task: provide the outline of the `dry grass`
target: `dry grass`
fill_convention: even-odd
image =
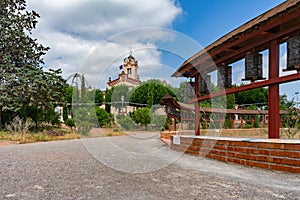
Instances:
[[[49,141],[64,140],[73,139],[77,139],[80,137],[79,136],[76,132],[72,130],[67,130],[63,129],[61,130],[51,131],[47,131],[36,133],[28,133],[24,134],[18,133],[13,134],[9,132],[1,131],[0,134],[0,140],[13,141],[13,142],[22,143],[44,142]]]
[[[104,137],[117,136],[128,135],[125,132],[117,128],[93,128],[89,133],[87,136],[83,136],[86,137]]]
[[[116,128],[94,128],[90,131],[88,135],[84,136],[83,135],[79,135],[76,130],[72,130],[68,128],[59,128],[61,129],[48,130],[42,131],[44,132],[32,133],[28,133],[24,134],[20,133],[16,133],[12,134],[11,132],[4,131],[0,131],[0,140],[13,142],[21,144],[27,143],[40,142],[54,141],[61,140],[77,139],[85,137],[105,137],[116,136],[127,135],[126,133]]]
[[[13,134],[9,132],[4,131],[0,131],[0,140],[9,141],[19,143],[26,143],[41,142],[61,140],[78,139],[82,137],[104,137],[117,136],[128,135],[123,131],[116,128],[93,128],[87,136],[82,136],[78,134],[75,130],[71,130],[66,128],[60,128],[62,129],[57,129],[49,131],[45,131],[37,133],[28,133],[23,135],[20,133]],[[218,131],[218,129],[201,130],[201,135],[214,136],[233,137],[242,138],[240,137],[247,138],[268,138],[268,129],[260,128],[254,129],[222,129]],[[281,139],[300,139],[300,130],[292,130],[293,134],[291,138],[291,134],[289,134],[291,130],[287,131],[286,129],[281,129]],[[193,134],[193,131],[184,131],[180,134],[189,135]]]

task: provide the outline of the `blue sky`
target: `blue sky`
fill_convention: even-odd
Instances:
[[[245,0],[186,0],[180,0],[180,4],[183,11],[182,15],[178,19],[174,24],[173,28],[188,35],[198,41],[201,45],[206,46],[219,38],[253,18],[278,5],[285,0],[253,0],[249,1]]]
[[[238,27],[257,16],[278,5],[285,0],[274,0],[270,1],[254,0],[248,1],[228,0],[224,1],[220,0],[214,0],[186,1],[182,0],[180,2],[183,13],[174,24],[173,28],[178,31],[183,32],[197,41],[204,47],[206,46]],[[280,88],[280,93],[282,94],[287,93],[289,99],[297,99],[297,95],[294,94],[300,89],[300,83],[298,81],[293,83],[283,84]],[[281,57],[284,57],[286,45],[282,45],[281,50]],[[243,60],[234,65],[235,69],[239,64],[240,68],[244,65]],[[239,83],[240,76],[234,77],[235,82]],[[281,67],[285,68],[285,64],[282,60]]]
[[[62,68],[65,78],[76,72],[84,73],[91,86],[105,89],[109,75],[114,79],[120,71],[118,67],[122,62],[124,57],[128,56],[130,48],[139,63],[140,76],[143,81],[152,78],[158,78],[176,85],[181,80],[175,80],[169,77],[179,66],[182,62],[194,53],[213,42],[225,34],[240,26],[244,23],[285,1],[282,0],[253,0],[249,1],[231,0],[154,0],[148,1],[140,0],[27,0],[29,8],[38,12],[41,17],[34,35],[40,43],[51,48],[45,57],[46,64],[43,68]],[[240,80],[243,75],[243,61],[235,64],[236,74],[233,80]],[[294,93],[298,83],[292,87],[288,85],[282,89],[280,93],[288,93],[291,98],[295,97]],[[147,29],[147,27],[155,27],[155,29]],[[179,37],[182,41],[174,39]]]

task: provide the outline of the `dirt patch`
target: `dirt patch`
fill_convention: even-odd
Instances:
[[[6,146],[16,144],[16,143],[5,141],[0,141],[0,146]]]

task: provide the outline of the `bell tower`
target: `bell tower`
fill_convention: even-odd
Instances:
[[[128,57],[124,58],[124,64],[123,62],[124,68],[124,73],[128,75],[128,78],[135,79],[135,80],[139,80],[138,69],[138,61],[136,61],[134,57],[132,55],[132,51],[130,51],[130,55]]]

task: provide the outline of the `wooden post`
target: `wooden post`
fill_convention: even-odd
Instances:
[[[182,131],[183,129],[183,120],[180,120],[180,127]]]
[[[219,129],[222,129],[223,128],[222,124],[223,126],[223,118],[222,120],[223,117],[220,113],[219,115]]]
[[[195,103],[195,117],[194,121],[195,125],[195,135],[198,136],[200,135],[200,106],[198,101],[196,102]],[[199,95],[199,74],[196,74],[195,77],[195,96],[198,97]]]
[[[231,123],[231,129],[234,129],[234,115],[231,114],[230,117],[230,123],[231,121],[230,125]]]
[[[240,128],[244,128],[243,115],[241,115],[241,123]]]
[[[170,133],[171,129],[170,122],[170,118],[168,116],[168,130]]]
[[[208,129],[209,127],[209,118],[208,114],[205,113],[205,123],[206,127],[204,128]]]
[[[279,121],[280,116],[279,111],[280,107],[279,102],[279,85],[277,84],[273,84],[275,85],[270,85],[268,89],[268,103],[269,107],[268,112],[269,116],[268,125],[268,137],[271,138],[278,138],[280,137],[279,132],[280,134]],[[280,77],[279,76],[279,44],[277,40],[271,40],[269,46],[269,79],[276,78]]]
[[[174,118],[174,131],[176,131],[176,118],[174,116],[173,120]]]

